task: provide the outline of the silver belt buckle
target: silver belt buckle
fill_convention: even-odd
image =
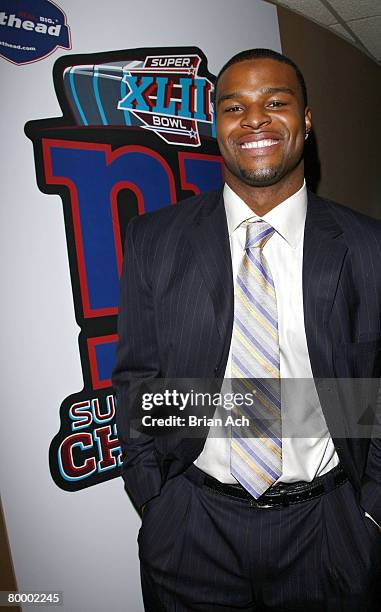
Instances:
[[[251,499],[249,503],[250,507],[264,508],[265,509],[274,507],[273,505],[261,503],[254,499]]]

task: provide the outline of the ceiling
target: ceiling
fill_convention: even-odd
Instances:
[[[269,0],[274,4],[285,7],[306,17],[316,22],[349,41],[355,46],[359,48],[381,65],[381,0]]]

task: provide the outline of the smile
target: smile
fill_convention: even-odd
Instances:
[[[246,149],[255,149],[269,147],[277,144],[280,142],[277,140],[269,139],[265,139],[263,140],[247,142],[246,142],[240,145],[241,148]]]

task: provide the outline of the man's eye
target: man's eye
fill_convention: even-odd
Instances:
[[[225,107],[225,112],[236,112],[242,110],[242,109],[243,108],[238,105],[232,105],[234,106],[230,106],[226,108]]]
[[[277,100],[273,100],[275,101],[272,101],[267,105],[271,108],[277,108],[281,107],[285,105],[285,103]]]

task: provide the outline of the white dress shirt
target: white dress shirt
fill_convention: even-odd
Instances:
[[[280,372],[282,384],[282,473],[277,482],[310,481],[334,468],[339,462],[320,404],[314,383],[308,351],[305,331],[303,306],[302,275],[304,231],[307,207],[307,193],[305,183],[301,189],[262,217],[275,231],[264,247],[263,252],[272,273],[277,299],[280,357]],[[224,483],[237,483],[236,479],[230,474],[230,440],[228,428],[211,427],[203,450],[195,462],[197,467]],[[247,231],[242,225],[244,220],[258,218],[242,199],[226,183],[223,194],[229,234],[234,283],[244,252]],[[230,346],[223,391],[228,391],[231,374],[231,350]],[[215,416],[223,416],[225,409],[221,408]]]

